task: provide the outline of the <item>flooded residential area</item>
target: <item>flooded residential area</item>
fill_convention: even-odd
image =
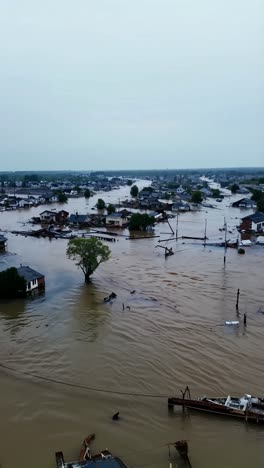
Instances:
[[[131,187],[126,185],[109,191],[97,192],[88,199],[83,197],[69,198],[67,203],[55,203],[28,208],[7,210],[0,213],[1,234],[7,239],[6,249],[0,256],[1,271],[11,267],[27,266],[45,276],[45,293],[20,299],[1,301],[0,320],[1,439],[0,451],[2,467],[33,466],[54,467],[54,452],[62,449],[67,460],[76,460],[76,447],[87,433],[96,432],[95,448],[109,447],[131,466],[167,466],[169,457],[168,444],[181,439],[188,440],[192,467],[259,467],[263,465],[263,426],[242,420],[174,407],[173,411],[168,410],[168,397],[181,397],[181,392],[188,384],[192,398],[254,395],[263,398],[262,347],[264,332],[263,266],[264,252],[262,243],[246,246],[240,255],[237,248],[226,248],[222,245],[231,238],[240,239],[242,234],[237,231],[242,219],[255,211],[231,206],[244,196],[222,188],[212,179],[201,178],[201,184],[206,180],[209,188],[220,188],[221,202],[207,196],[202,205],[191,204],[191,210],[180,212],[167,211],[168,219],[156,221],[152,231],[145,238],[138,232],[134,238],[127,228],[100,227],[102,239],[115,237],[115,242],[102,241],[111,249],[111,258],[96,270],[89,285],[85,283],[83,274],[66,255],[68,239],[20,235],[16,232],[40,228],[28,221],[45,211],[91,214],[99,211],[95,208],[99,198],[121,210],[138,200],[144,200],[142,188],[153,186],[153,180],[135,179],[139,194],[133,199],[130,195]],[[94,227],[80,230],[75,227],[70,231],[83,237],[85,232],[99,235]],[[161,246],[174,250],[168,257]],[[117,421],[111,420],[116,411],[120,414]],[[240,293],[236,308],[238,288]],[[106,300],[114,292],[114,297]]]
[[[0,367],[0,468],[264,468],[264,405],[263,364],[264,320],[264,169],[263,161],[264,85],[264,2],[260,0],[243,1],[175,0],[45,0],[1,1],[0,20]]]

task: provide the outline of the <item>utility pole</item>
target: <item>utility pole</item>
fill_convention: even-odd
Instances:
[[[179,214],[177,210],[176,219],[176,242],[178,239],[178,220]]]
[[[204,248],[206,246],[206,242],[207,236],[206,237],[207,231],[207,219],[205,219],[205,224],[204,239]]]
[[[170,228],[173,235],[174,235],[174,231],[169,221],[169,219],[167,216],[167,222]]]
[[[226,264],[226,259],[227,243],[227,227],[226,218],[224,218],[224,222],[225,234],[225,238],[224,253],[224,267]]]

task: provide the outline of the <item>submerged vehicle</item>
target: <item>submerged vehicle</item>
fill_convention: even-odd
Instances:
[[[120,468],[128,468],[125,464],[120,458],[115,456],[107,449],[104,450],[97,454],[92,455],[90,447],[90,443],[94,440],[96,434],[91,434],[83,440],[80,451],[79,459],[78,461],[68,462],[66,463],[64,460],[63,452],[56,452],[56,464],[57,468]]]
[[[192,399],[190,393],[189,387],[187,387],[183,393],[181,398],[176,398],[172,397],[168,398],[168,406],[171,410],[175,406],[181,406],[185,408],[197,410],[205,412],[223,415],[244,419],[246,421],[250,421],[259,423],[264,422],[264,398],[255,397],[247,394],[241,397],[235,397],[231,396],[215,398],[213,397],[205,397]]]

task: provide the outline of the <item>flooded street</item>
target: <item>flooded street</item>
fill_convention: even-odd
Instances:
[[[182,438],[188,440],[193,468],[262,468],[264,457],[263,441],[264,426],[248,425],[242,421],[192,412],[184,416],[180,408],[170,415],[167,408],[167,396],[180,396],[180,390],[189,385],[192,396],[223,396],[248,393],[264,397],[262,364],[264,329],[264,315],[256,313],[263,304],[263,271],[264,249],[259,246],[248,248],[245,255],[239,255],[235,249],[228,249],[225,269],[223,264],[224,250],[218,247],[203,246],[202,241],[180,240],[161,244],[173,248],[175,255],[165,259],[163,249],[157,248],[158,239],[130,240],[118,236],[118,242],[108,244],[112,252],[112,258],[97,270],[90,285],[85,285],[83,274],[66,256],[67,240],[52,240],[18,236],[8,233],[8,254],[0,256],[1,270],[10,266],[29,265],[46,276],[46,294],[36,299],[0,304],[0,381],[1,389],[0,412],[0,464],[2,468],[51,468],[55,466],[54,451],[63,449],[66,460],[76,459],[84,436],[92,432],[97,434],[94,447],[98,449],[107,448],[121,457],[131,468],[150,466],[159,468],[168,466],[168,443]],[[253,212],[230,208],[232,197],[215,204],[218,209],[205,208],[201,211],[180,214],[178,235],[204,236],[206,218],[209,241],[223,239],[222,227],[226,215],[230,238],[238,236],[234,226],[239,225],[239,218]],[[90,213],[99,196],[108,203],[122,200],[129,195],[129,186],[107,193],[101,193],[87,201],[83,198],[70,200],[63,208],[70,212]],[[24,230],[31,227],[24,222],[46,209],[44,205],[33,209],[0,213],[0,229],[5,230]],[[224,326],[225,320],[236,320],[236,291],[240,288],[240,309],[241,325],[236,328]],[[165,239],[171,236],[168,223],[161,224],[155,227],[155,233]],[[113,290],[118,297],[110,303],[102,302]],[[111,415],[120,411],[120,421],[112,422]],[[247,328],[242,325],[244,311],[248,319]],[[147,184],[139,181],[139,189]],[[170,222],[175,230],[175,219]],[[32,374],[47,378],[34,378]]]

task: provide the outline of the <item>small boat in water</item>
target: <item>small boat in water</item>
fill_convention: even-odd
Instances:
[[[107,449],[104,450],[97,454],[92,455],[90,447],[90,443],[94,440],[96,434],[91,434],[84,439],[81,446],[79,459],[78,461],[68,462],[66,463],[64,460],[63,452],[56,452],[56,464],[57,468],[120,468],[128,468],[125,464],[120,458],[115,456]]]
[[[235,397],[231,396],[215,398],[213,397],[205,397],[192,399],[190,393],[189,386],[182,393],[182,398],[173,398],[175,397],[168,398],[168,406],[171,410],[175,406],[181,406],[185,408],[197,410],[205,412],[240,418],[251,422],[264,423],[264,398],[259,398],[246,394],[241,397]]]

